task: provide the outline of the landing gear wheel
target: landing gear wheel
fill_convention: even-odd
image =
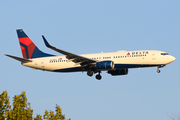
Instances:
[[[158,68],[157,72],[160,73],[160,70]]]
[[[87,75],[91,77],[92,75],[93,77],[93,72],[92,71],[88,71],[87,74]]]
[[[96,74],[96,79],[99,80],[101,80],[102,77],[99,73],[97,76]]]

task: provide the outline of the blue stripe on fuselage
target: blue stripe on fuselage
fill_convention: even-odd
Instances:
[[[132,68],[147,67],[151,67],[160,66],[158,65],[147,65],[133,64],[115,64],[115,67],[113,68],[117,69],[128,68]],[[59,69],[52,71],[55,72],[75,72],[84,71],[88,71],[88,69],[84,69],[81,67],[73,67],[71,68]]]
[[[55,72],[75,72],[84,71],[82,67],[73,67],[71,68],[59,69],[52,71]]]
[[[115,64],[115,67],[113,67],[118,69],[125,68],[133,68],[146,67],[154,67],[159,65],[152,65],[148,64],[144,65],[138,64]]]

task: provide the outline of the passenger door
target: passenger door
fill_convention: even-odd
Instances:
[[[154,52],[152,55],[152,60],[156,60],[156,54]]]
[[[41,62],[41,67],[44,68],[45,66],[45,62],[44,58]]]

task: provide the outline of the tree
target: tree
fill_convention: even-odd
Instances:
[[[19,95],[15,95],[13,98],[13,107],[11,110],[11,104],[10,106],[9,98],[7,92],[8,91],[3,91],[1,95],[0,93],[0,119],[3,120],[7,119],[8,120],[32,120],[33,118],[33,111],[30,106],[30,103],[28,102],[27,101],[26,93],[23,90],[22,93]],[[45,112],[43,116],[44,119],[51,120],[65,120],[65,115],[62,114],[62,110],[61,110],[60,106],[56,105],[56,111],[55,115],[53,111],[48,112],[46,109]],[[42,116],[39,114],[38,113],[34,119],[35,120],[42,120]],[[70,120],[72,119],[68,119],[66,120]]]
[[[13,98],[13,109],[11,109],[7,111],[6,110],[6,115],[7,119],[13,119],[20,120],[18,119],[23,120],[32,120],[33,111],[30,106],[30,103],[27,102],[27,98],[25,93],[24,91],[19,95],[15,95]]]
[[[60,106],[56,105],[56,110],[54,111],[56,111],[55,115],[53,111],[48,112],[47,109],[45,112],[43,117],[44,119],[55,120],[65,120],[65,115],[62,114],[62,110],[61,110]],[[70,120],[72,119],[68,119],[66,120]]]
[[[8,96],[7,95],[7,91],[3,91],[1,95],[0,93],[0,119],[2,120],[6,118],[5,112],[9,110],[11,108]]]

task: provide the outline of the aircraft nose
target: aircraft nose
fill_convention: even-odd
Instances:
[[[170,63],[171,62],[172,62],[176,60],[177,59],[173,56],[169,56]]]

